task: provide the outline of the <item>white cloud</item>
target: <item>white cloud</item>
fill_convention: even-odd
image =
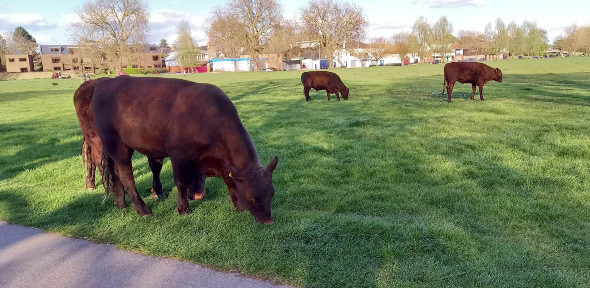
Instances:
[[[0,14],[0,29],[6,29],[11,30],[19,26],[22,26],[26,29],[51,29],[56,27],[56,23],[46,18],[41,14],[35,13],[12,13],[8,14]]]
[[[482,6],[482,4],[480,0],[417,0],[412,3],[415,4],[423,4],[429,7],[430,8],[447,8],[468,7],[477,7]]]

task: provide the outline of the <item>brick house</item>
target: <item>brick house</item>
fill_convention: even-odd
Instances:
[[[43,71],[48,71],[78,73],[96,73],[101,68],[99,64],[94,64],[91,58],[84,56],[79,45],[40,45],[41,58]],[[130,68],[158,69],[163,67],[161,52],[155,45],[147,45],[141,50],[131,62]],[[129,65],[123,65],[123,68],[127,68]],[[112,70],[116,67],[107,67]]]
[[[34,71],[33,56],[31,55],[24,54],[20,52],[16,52],[13,54],[5,55],[6,61],[6,72],[30,72]]]
[[[42,61],[43,71],[67,72],[80,73],[95,73],[98,69],[88,57],[83,57],[78,46],[74,45],[40,45],[41,63]]]

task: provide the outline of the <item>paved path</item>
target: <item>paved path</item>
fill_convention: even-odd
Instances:
[[[237,273],[225,273],[206,268],[189,262],[141,255],[105,244],[97,244],[86,240],[69,238],[53,234],[45,233],[41,230],[10,224],[0,221],[0,287],[42,287],[46,288],[57,287],[164,287],[168,288],[185,287],[201,287],[226,288],[242,287],[261,288],[290,287],[288,286],[279,286],[269,281],[247,278]]]

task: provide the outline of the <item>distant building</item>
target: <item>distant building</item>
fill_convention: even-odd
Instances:
[[[33,56],[29,55],[20,52],[16,52],[9,55],[5,55],[6,63],[6,72],[30,72],[34,71]]]
[[[166,70],[170,73],[181,73],[188,72],[186,73],[196,72],[201,73],[208,72],[208,68],[205,64],[209,63],[208,50],[208,46],[202,46],[198,48],[200,52],[197,56],[197,62],[203,64],[200,64],[195,67],[187,67],[181,66],[178,62],[177,56],[177,51],[173,51],[169,52],[167,56],[164,59]]]
[[[89,57],[83,57],[79,46],[75,45],[40,45],[40,53],[43,71],[68,72],[79,73],[93,73],[97,72],[99,67],[93,63]]]
[[[99,63],[94,63],[91,58],[83,54],[81,46],[75,45],[40,45],[41,63],[42,61],[43,71],[67,72],[78,73],[96,73],[101,68]],[[162,51],[155,45],[147,45],[142,48],[130,62],[130,65],[123,65],[123,68],[129,68],[152,69],[159,69],[163,68]],[[114,65],[109,65],[108,69],[115,69]]]

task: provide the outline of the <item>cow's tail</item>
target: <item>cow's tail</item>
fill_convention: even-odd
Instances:
[[[104,148],[103,153],[101,161],[101,164],[103,172],[102,179],[105,190],[105,196],[103,200],[103,203],[109,195],[114,193],[114,188],[115,190],[114,183],[115,179],[114,170],[114,165],[113,161]]]

